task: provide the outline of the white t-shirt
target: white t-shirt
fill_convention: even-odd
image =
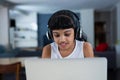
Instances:
[[[76,40],[76,44],[74,49],[72,53],[66,57],[63,57],[66,58],[84,58],[83,47],[83,43],[85,42]],[[63,59],[63,58],[61,55],[58,49],[58,45],[54,42],[50,44],[51,46],[51,59]]]

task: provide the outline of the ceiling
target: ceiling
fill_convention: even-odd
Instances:
[[[98,11],[110,10],[111,9],[119,2],[120,2],[120,0],[0,0],[0,4],[7,6],[11,8],[11,10],[18,10],[24,12],[29,12],[31,11],[43,13],[47,13],[54,12],[61,9],[67,9],[74,10],[89,9],[94,9]]]

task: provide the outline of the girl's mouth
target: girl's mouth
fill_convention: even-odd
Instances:
[[[67,44],[68,43],[63,42],[63,43],[58,44],[63,48],[65,48]]]

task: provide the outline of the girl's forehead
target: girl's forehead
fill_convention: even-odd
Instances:
[[[74,29],[72,28],[68,28],[70,29],[63,29],[53,30],[53,32],[57,32],[61,31],[65,32],[66,31],[70,31]]]

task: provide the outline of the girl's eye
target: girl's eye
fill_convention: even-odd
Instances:
[[[60,35],[53,35],[56,37],[60,37]]]
[[[68,37],[69,36],[71,35],[69,34],[63,34]]]

